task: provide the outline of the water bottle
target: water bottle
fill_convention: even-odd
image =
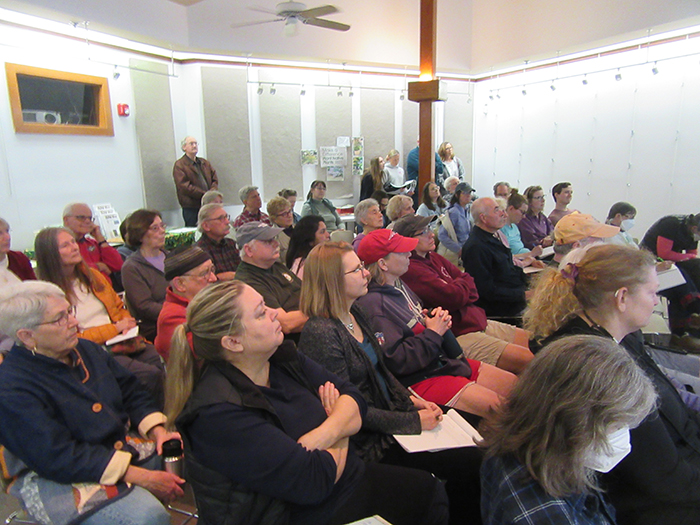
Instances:
[[[177,475],[178,477],[182,477],[183,463],[184,456],[183,455],[182,442],[178,439],[174,438],[163,443],[162,448],[162,455],[164,462],[164,471]]]

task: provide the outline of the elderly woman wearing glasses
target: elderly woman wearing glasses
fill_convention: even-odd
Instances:
[[[124,263],[122,270],[122,279],[129,308],[140,322],[140,332],[147,340],[154,341],[157,331],[157,319],[165,299],[168,283],[165,278],[164,270],[165,250],[164,251],[166,225],[162,220],[160,212],[146,209],[139,209],[130,215],[127,227],[127,242],[138,249]]]
[[[24,503],[33,518],[43,524],[62,524],[78,522],[89,525],[111,523],[169,524],[169,515],[156,498],[166,501],[182,495],[181,478],[159,470],[147,470],[159,466],[153,447],[160,453],[164,442],[180,436],[164,430],[165,416],[158,411],[135,377],[118,364],[111,355],[92,342],[78,338],[78,321],[62,290],[53,284],[44,282],[25,282],[0,290],[0,331],[9,334],[16,343],[0,367],[0,442],[4,447],[4,465],[15,479],[10,491]],[[132,426],[143,436],[134,438],[127,433]]]

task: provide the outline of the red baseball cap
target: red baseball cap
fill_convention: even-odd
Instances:
[[[375,262],[391,253],[407,253],[413,251],[419,242],[418,238],[412,238],[404,237],[391,230],[385,229],[378,229],[367,234],[360,242],[357,250],[357,254],[362,261],[368,265]]]

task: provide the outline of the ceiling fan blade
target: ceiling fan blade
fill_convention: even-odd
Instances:
[[[286,19],[282,18],[278,18],[278,19],[259,21],[249,22],[237,24],[231,24],[230,28],[239,28],[258,25],[269,23],[276,22],[284,21]]]
[[[310,18],[308,19],[303,19],[303,23],[305,24],[338,31],[346,31],[350,29],[349,25],[333,21],[323,19],[315,18]]]
[[[277,15],[277,12],[273,10],[257,7],[248,7],[249,10],[268,14]]]
[[[298,13],[298,16],[305,18],[315,18],[335,13],[339,11],[335,6],[329,5],[325,5],[305,10]]]

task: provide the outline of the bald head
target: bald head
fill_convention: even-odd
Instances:
[[[471,204],[471,214],[476,226],[491,233],[494,233],[505,225],[507,216],[504,210],[494,198],[486,197],[478,199]]]

